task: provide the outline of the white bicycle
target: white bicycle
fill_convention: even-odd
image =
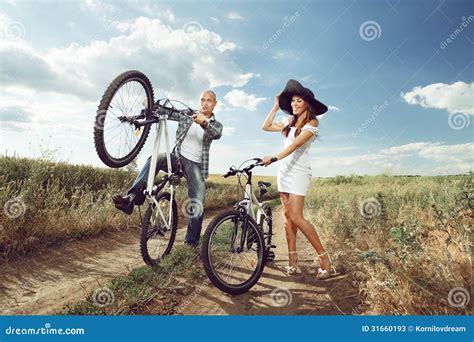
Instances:
[[[151,125],[157,123],[157,133],[154,144],[146,187],[143,192],[148,207],[141,221],[141,231],[140,248],[142,256],[146,264],[153,265],[158,262],[171,251],[175,239],[178,221],[178,213],[175,198],[175,189],[179,184],[183,173],[179,164],[176,170],[172,170],[171,157],[167,122],[168,118],[173,112],[177,112],[181,115],[191,115],[195,112],[190,108],[178,101],[167,99],[161,99],[154,103],[154,94],[152,84],[146,75],[138,71],[132,70],[121,74],[114,79],[108,87],[101,99],[95,119],[94,132],[94,144],[99,157],[108,167],[119,168],[127,165],[134,160],[144,145],[150,131]],[[164,133],[164,138],[167,167],[165,174],[156,185],[154,181],[161,140]],[[177,109],[172,102],[178,102],[185,106],[185,109]]]
[[[231,168],[223,177],[238,175],[238,185],[244,192],[244,198],[234,205],[233,209],[225,211],[215,217],[206,229],[203,240],[201,253],[205,271],[208,277],[215,286],[224,292],[234,295],[245,293],[256,284],[260,277],[267,262],[274,260],[275,254],[271,249],[276,247],[271,244],[272,236],[272,214],[270,206],[263,202],[263,197],[271,183],[258,181],[259,193],[258,199],[252,191],[252,169],[257,166],[262,166],[261,159],[255,157],[254,163],[242,169]],[[244,188],[240,179],[243,174],[247,180]]]

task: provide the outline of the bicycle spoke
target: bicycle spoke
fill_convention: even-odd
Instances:
[[[246,282],[254,273],[258,268],[259,240],[254,237],[251,248],[247,248],[247,244],[248,234],[255,234],[253,226],[248,226],[248,230],[244,240],[244,251],[238,251],[242,237],[243,232],[242,221],[233,222],[233,219],[228,219],[215,228],[210,241],[210,262],[216,275],[223,283],[236,286]]]
[[[173,218],[172,211],[168,210],[172,207],[169,199],[163,198],[158,202],[158,206],[153,206],[152,212],[149,217],[148,230],[146,233],[146,247],[150,258],[155,261],[160,259],[166,251],[170,242],[172,232]]]

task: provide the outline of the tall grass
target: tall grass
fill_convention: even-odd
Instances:
[[[467,314],[467,307],[457,307],[455,298],[449,296],[450,290],[460,287],[471,290],[470,236],[473,220],[473,183],[471,174],[467,176],[428,177],[394,177],[388,176],[366,177],[352,177],[315,180],[306,199],[306,215],[315,225],[327,248],[334,257],[337,268],[353,275],[364,301],[362,306],[368,314],[408,315]]]
[[[41,251],[54,244],[82,237],[97,235],[103,232],[126,229],[131,225],[139,225],[140,221],[137,209],[131,217],[114,208],[111,198],[115,193],[125,194],[136,175],[135,171],[98,168],[37,159],[6,157],[0,157],[0,199],[2,206],[0,221],[0,258],[7,258]],[[237,185],[208,183],[205,206],[206,210],[229,206],[240,198]],[[178,206],[187,198],[187,188],[185,178],[177,191]],[[272,190],[267,198],[276,197],[276,190]]]

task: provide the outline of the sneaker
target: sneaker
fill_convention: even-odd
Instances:
[[[116,194],[118,195],[113,196],[113,202],[116,208],[122,211],[126,214],[131,215],[133,212],[134,202],[135,196],[131,195],[126,195],[128,196],[122,197],[123,196]]]

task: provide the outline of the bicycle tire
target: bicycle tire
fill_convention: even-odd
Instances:
[[[155,204],[153,203],[150,204],[143,218],[141,228],[140,249],[142,257],[145,263],[150,266],[155,265],[160,262],[161,259],[170,253],[175,240],[177,230],[178,222],[178,214],[176,201],[173,198],[172,205],[172,222],[170,228],[170,233],[168,242],[163,252],[157,258],[153,258],[150,254],[148,243],[149,243],[150,220],[152,215]],[[169,192],[164,192],[156,196],[156,199],[158,203],[163,200],[170,201],[171,195]]]
[[[227,219],[233,218],[242,216],[238,210],[228,210],[216,216],[210,223],[206,229],[203,239],[201,254],[204,269],[209,279],[213,285],[222,291],[231,295],[238,295],[248,291],[259,281],[265,265],[264,260],[264,248],[263,234],[260,228],[252,218],[248,216],[248,221],[249,225],[253,230],[260,246],[262,246],[259,251],[258,254],[257,266],[251,277],[241,284],[237,285],[232,285],[225,282],[216,273],[211,263],[210,246],[209,246],[214,232],[219,225]]]
[[[147,108],[153,108],[154,102],[154,96],[152,84],[146,75],[139,71],[131,70],[118,75],[110,84],[104,93],[99,104],[94,125],[94,143],[97,154],[103,163],[112,168],[119,168],[127,165],[134,160],[142,148],[149,134],[151,124],[143,127],[143,132],[133,148],[123,156],[115,157],[106,145],[106,140],[104,136],[105,124],[107,116],[113,120],[112,115],[116,116],[111,109],[111,103],[115,95],[120,89],[123,86],[129,82],[134,81],[138,82],[144,88],[147,101]],[[146,118],[150,118],[150,109],[146,113]],[[129,122],[123,125],[130,125]]]

